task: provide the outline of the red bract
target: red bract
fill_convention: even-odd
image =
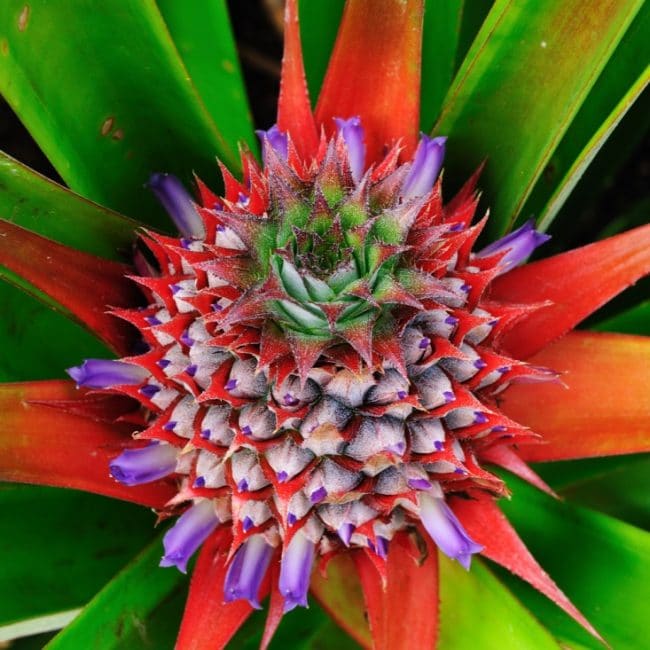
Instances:
[[[486,219],[471,225],[478,202],[475,176],[445,205],[438,176],[446,145],[444,137],[417,139],[422,1],[348,3],[315,115],[311,109],[303,70],[296,1],[288,0],[278,124],[263,135],[264,166],[244,152],[242,182],[222,168],[226,194],[219,198],[199,182],[201,205],[194,205],[174,178],[156,174],[150,183],[184,235],[181,239],[145,233],[151,261],[127,282],[126,270],[5,225],[0,262],[59,303],[123,355],[131,351],[136,329],[148,350],[116,361],[90,360],[69,372],[84,390],[72,393],[71,384],[57,381],[0,388],[5,411],[0,479],[79,488],[182,514],[166,536],[163,563],[184,570],[190,555],[201,546],[177,648],[223,648],[262,597],[271,596],[264,646],[268,644],[284,612],[304,603],[313,563],[364,596],[373,646],[385,650],[435,647],[438,627],[438,549],[467,567],[477,551],[526,580],[597,637],[597,633],[535,561],[497,506],[507,487],[482,464],[502,466],[541,489],[551,491],[525,462],[643,451],[650,449],[644,376],[648,342],[636,337],[566,333],[604,302],[650,271],[650,226],[513,270],[544,238],[529,224],[482,251],[472,250]],[[340,613],[331,584],[317,576],[313,593],[363,645],[370,639]],[[623,418],[631,422],[624,440],[598,434]],[[616,372],[629,389],[615,396],[606,382]],[[32,453],[45,440],[54,451],[46,455]],[[43,272],[43,255],[56,273]],[[358,572],[341,577],[341,565]]]

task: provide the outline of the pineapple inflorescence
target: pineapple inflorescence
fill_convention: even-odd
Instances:
[[[499,337],[523,313],[519,307],[489,300],[489,283],[544,240],[529,224],[478,254],[471,251],[486,219],[470,225],[478,203],[473,177],[451,202],[443,205],[439,175],[446,139],[423,137],[413,159],[402,163],[399,142],[375,166],[365,167],[362,125],[357,118],[338,120],[334,138],[322,136],[316,158],[301,161],[290,139],[275,127],[262,135],[264,167],[244,151],[242,183],[222,167],[226,195],[220,199],[199,182],[201,205],[194,204],[175,178],[157,174],[150,183],[182,231],[181,240],[148,232],[142,237],[152,257],[140,257],[138,282],[148,298],[148,307],[115,312],[137,327],[149,351],[116,362],[91,360],[70,371],[80,385],[123,392],[139,401],[143,422],[135,436],[146,446],[124,452],[110,464],[114,478],[131,485],[176,475],[180,490],[161,517],[184,512],[166,536],[163,563],[184,569],[190,556],[216,528],[227,527],[232,533],[232,557],[225,587],[226,600],[245,598],[257,606],[258,588],[275,553],[282,558],[279,587],[287,609],[304,603],[314,557],[332,555],[348,547],[362,547],[381,564],[397,531],[431,536],[441,550],[468,567],[472,554],[482,549],[469,538],[447,504],[447,496],[504,495],[504,484],[478,464],[482,451],[533,435],[500,413],[495,396],[516,378],[549,379],[553,374],[500,354]]]

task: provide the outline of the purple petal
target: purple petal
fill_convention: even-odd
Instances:
[[[274,549],[267,543],[262,535],[253,535],[238,549],[228,569],[224,586],[224,598],[227,603],[240,599],[247,599],[253,608],[261,609],[258,597],[259,588],[268,568]]]
[[[341,540],[342,540],[346,547],[349,547],[351,538],[353,533],[354,533],[355,527],[352,523],[344,523],[338,528],[337,532]]]
[[[357,184],[362,177],[365,167],[365,157],[366,153],[364,141],[364,131],[359,117],[354,117],[347,119],[335,118],[335,122],[339,133],[342,136],[348,151],[348,158],[353,179]]]
[[[79,387],[96,388],[103,389],[123,385],[136,385],[141,383],[149,376],[149,372],[140,366],[116,360],[89,359],[84,361],[82,365],[70,368],[66,371]]]
[[[111,461],[109,467],[111,475],[123,484],[131,486],[154,481],[164,477],[174,472],[176,467],[178,451],[174,446],[167,444],[153,443],[144,448],[127,450]]]
[[[315,545],[304,535],[302,531],[298,531],[284,551],[281,564],[281,569],[279,581],[279,589],[285,600],[284,610],[285,614],[299,605],[307,608],[307,595],[314,556]]]
[[[267,147],[271,147],[280,158],[287,161],[288,155],[288,138],[286,133],[283,133],[278,129],[277,125],[273,125],[269,130],[257,130],[256,133],[260,139],[262,145],[263,157],[266,159]]]
[[[469,537],[459,521],[443,499],[424,494],[419,494],[420,518],[425,528],[442,552],[451,558],[457,560],[465,569],[469,569],[472,554],[480,552],[484,548]]]
[[[402,199],[407,199],[425,196],[431,191],[441,169],[445,154],[445,147],[446,137],[431,138],[426,135],[422,135],[409,172],[402,186]]]
[[[499,262],[500,270],[500,274],[504,273],[523,262],[530,256],[535,249],[550,239],[550,236],[542,233],[535,230],[535,224],[533,218],[518,229],[489,245],[475,255],[480,258],[491,256],[500,253],[506,253]]]
[[[181,572],[186,573],[187,563],[191,557],[215,528],[219,522],[211,500],[206,499],[197,503],[184,512],[171,529],[164,535],[163,542],[165,553],[160,563],[160,567],[176,566]]]
[[[180,233],[187,238],[202,239],[206,236],[203,222],[195,207],[193,200],[178,178],[170,174],[156,173],[150,177],[149,186],[174,222]]]

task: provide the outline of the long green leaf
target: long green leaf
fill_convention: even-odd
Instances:
[[[440,626],[437,650],[517,650],[522,648],[553,649],[558,650],[559,646],[552,637],[540,624],[490,572],[479,560],[472,563],[471,571],[467,572],[458,564],[440,554],[440,589]]]
[[[189,183],[193,169],[213,183],[216,179],[215,154],[236,170],[239,166],[235,140],[218,130],[196,90],[153,0],[102,0],[63,0],[53,3],[46,0],[6,0],[0,3],[0,90],[69,186],[88,198],[139,219],[159,218],[162,212],[144,185],[153,171],[171,171]]]
[[[597,80],[545,168],[523,209],[523,216],[532,214],[539,217],[539,223],[544,229],[548,227],[587,167],[634,103],[639,99],[650,78],[650,69],[647,64],[650,57],[650,45],[647,36],[650,31],[650,4],[645,3],[626,32],[620,43]]]
[[[181,590],[187,579],[174,568],[161,569],[158,565],[162,549],[160,537],[156,539],[114,578],[93,598],[76,619],[45,647],[49,650],[79,648],[91,648],[95,650],[114,649],[132,650],[149,647],[173,647],[173,637],[168,636],[164,645],[151,645],[158,626],[151,624],[151,617]]]
[[[422,51],[422,76],[420,125],[425,130],[429,130],[439,114],[442,103],[455,73],[455,64],[461,29],[463,14],[467,4],[466,0],[426,0],[425,6]]]
[[[636,650],[647,633],[648,604],[650,600],[650,534],[613,518],[551,498],[518,479],[508,476],[507,481],[514,494],[511,501],[502,500],[501,507],[533,554],[575,604],[611,645],[618,650]],[[585,644],[584,636],[575,637],[575,628],[564,615],[544,622],[562,629],[567,638]]]
[[[80,250],[100,256],[123,261],[130,253],[138,223],[91,202],[75,194],[26,167],[0,151],[0,217],[54,240]]]
[[[650,333],[650,299],[638,305],[599,323],[592,328],[598,331],[620,332],[624,333],[633,334],[646,335]]]
[[[254,152],[257,148],[257,142],[254,136],[251,117],[232,32],[225,0],[182,0],[155,0],[196,88],[211,116],[229,142],[245,142]]]
[[[601,124],[582,150],[578,153],[540,213],[538,224],[539,230],[546,230],[549,226],[584,173],[602,147],[631,107],[639,98],[650,82],[650,66],[648,66],[612,111]]]
[[[459,71],[447,96],[435,132],[450,135],[447,165],[457,178],[467,174],[487,157],[488,163],[482,184],[492,210],[491,227],[493,235],[502,233],[512,225],[549,159],[606,63],[642,4],[641,0],[622,2],[615,0],[599,0],[590,4],[588,12],[580,0],[550,0],[542,5],[532,1],[497,0],[494,5]]]
[[[0,320],[0,381],[16,381],[67,377],[63,369],[78,364],[83,358],[111,358],[111,352],[83,327],[48,307],[19,289],[0,280],[0,303],[3,311]]]
[[[3,485],[0,489],[0,554],[3,559],[0,575],[0,635],[4,626],[31,618],[55,614],[83,606],[108,579],[152,537],[154,518],[144,509],[120,502],[78,492],[42,487]]]

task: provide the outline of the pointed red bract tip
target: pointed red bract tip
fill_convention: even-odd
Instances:
[[[360,116],[366,135],[367,163],[378,162],[390,146],[400,139],[404,147],[402,159],[409,159],[414,153],[418,137],[420,98],[420,67],[423,14],[423,0],[357,0],[346,5],[336,42],[316,108],[316,123],[323,126],[328,134],[333,134],[335,127],[333,118]]]
[[[485,547],[481,553],[529,583],[553,602],[598,639],[602,640],[601,636],[535,560],[495,502],[488,498],[475,501],[453,498],[452,505],[454,511],[471,536]]]
[[[284,53],[282,67],[277,123],[280,131],[289,134],[296,149],[303,160],[309,160],[315,155],[318,147],[318,136],[309,98],[304,69],[297,6],[297,0],[287,0],[285,14]]]

